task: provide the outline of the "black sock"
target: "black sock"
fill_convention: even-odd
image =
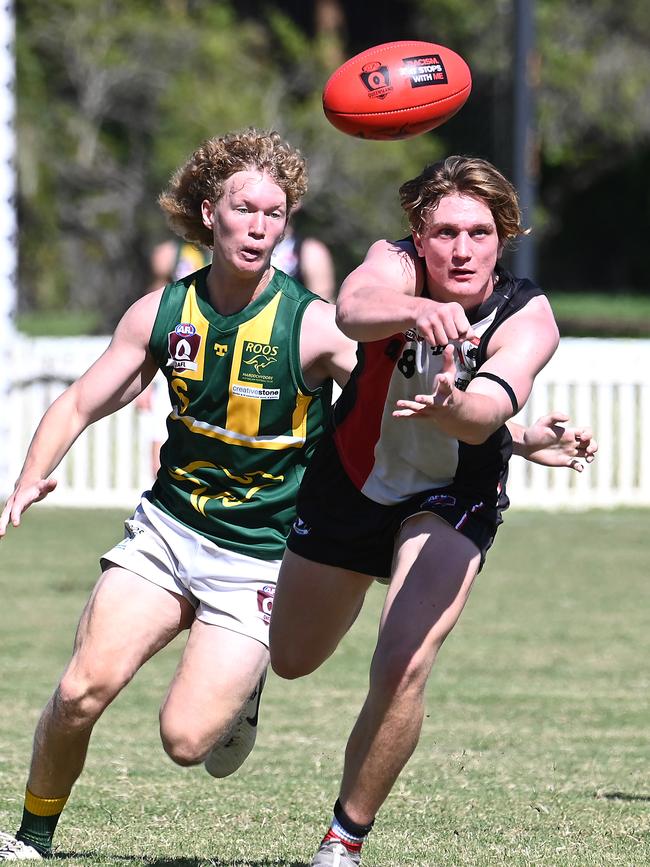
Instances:
[[[359,824],[351,820],[343,808],[338,798],[334,806],[334,816],[336,820],[347,833],[354,837],[361,838],[365,838],[370,832],[374,824],[374,818],[369,824],[365,825]]]

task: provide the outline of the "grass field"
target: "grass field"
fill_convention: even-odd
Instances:
[[[573,514],[511,512],[458,627],[444,647],[429,685],[427,717],[420,745],[384,808],[364,852],[363,867],[479,867],[497,865],[561,867],[619,865],[641,867],[650,863],[650,636],[648,511],[622,510]],[[312,677],[287,684],[272,676],[264,694],[257,748],[241,772],[227,780],[215,782],[201,769],[177,769],[163,754],[157,736],[157,710],[178,657],[180,644],[172,645],[145,668],[97,725],[86,768],[61,820],[56,840],[61,864],[246,867],[300,867],[308,863],[328,821],[340,773],[344,742],[362,701],[383,591],[371,589],[363,615],[335,656]],[[19,820],[33,726],[68,656],[77,615],[96,574],[96,559],[121,533],[120,513],[71,511],[36,506],[0,546],[0,591],[2,595],[0,739],[0,829],[14,832]]]

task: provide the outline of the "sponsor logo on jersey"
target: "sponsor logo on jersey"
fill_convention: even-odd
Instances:
[[[246,398],[266,400],[278,400],[280,397],[280,389],[273,389],[259,388],[234,384],[232,385],[232,394],[238,396]]]
[[[278,360],[279,346],[246,340],[243,345],[242,358],[239,379],[269,382],[273,381],[272,367]]]
[[[192,323],[179,323],[173,332],[168,333],[168,353],[169,357],[166,366],[172,367],[176,370],[197,370],[198,366],[196,359],[198,355],[201,343],[201,338]]]
[[[434,85],[447,84],[448,80],[444,65],[439,54],[429,54],[427,55],[415,56],[402,59],[404,66],[400,67],[399,72],[400,77],[409,78],[412,88]]]

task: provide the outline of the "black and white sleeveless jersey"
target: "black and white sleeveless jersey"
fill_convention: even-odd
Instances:
[[[512,451],[512,439],[504,424],[482,445],[469,445],[448,436],[434,426],[392,417],[397,400],[432,391],[433,378],[441,371],[443,346],[431,346],[410,331],[359,345],[356,368],[335,407],[333,437],[342,464],[355,486],[371,500],[386,505],[398,503],[421,491],[455,483],[480,495],[488,503],[497,503]],[[501,324],[543,292],[528,280],[516,278],[499,268],[494,290],[488,299],[469,315],[473,330],[480,339],[478,346],[466,340],[455,342],[456,386],[465,389],[485,361],[489,341]]]

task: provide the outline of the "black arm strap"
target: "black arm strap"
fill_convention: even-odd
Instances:
[[[517,399],[513,389],[507,382],[498,376],[492,373],[479,371],[476,375],[476,377],[484,377],[499,384],[507,393],[512,403],[513,410],[515,414],[519,411],[519,407]]]

